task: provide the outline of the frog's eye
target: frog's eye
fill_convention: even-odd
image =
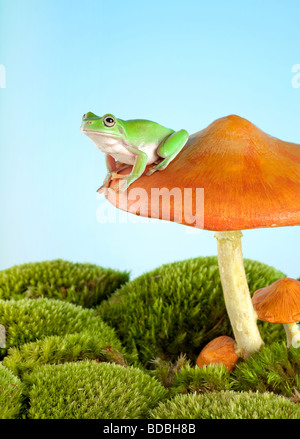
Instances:
[[[87,115],[88,114],[84,114],[82,118],[83,121],[86,117]]]
[[[114,118],[111,116],[106,116],[103,121],[105,126],[109,127],[113,127],[114,126],[116,122]]]

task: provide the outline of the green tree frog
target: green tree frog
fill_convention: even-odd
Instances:
[[[111,114],[105,114],[102,118],[90,112],[83,115],[82,122],[81,131],[89,137],[99,149],[106,154],[106,164],[108,172],[103,184],[98,190],[100,193],[108,187],[111,179],[120,178],[119,187],[120,192],[124,191],[136,180],[143,174],[147,165],[155,165],[145,174],[150,176],[153,172],[164,170],[183,148],[188,139],[188,132],[184,129],[177,131],[164,127],[152,121],[138,119],[125,121],[117,118]],[[120,175],[116,173],[129,165],[133,165],[130,175]]]

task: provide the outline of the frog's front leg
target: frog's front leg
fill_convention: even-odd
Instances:
[[[119,182],[119,186],[118,190],[119,192],[123,192],[136,180],[142,175],[145,170],[147,162],[148,157],[146,153],[142,151],[141,151],[137,148],[130,146],[126,146],[127,149],[136,156],[134,164],[132,170],[130,174],[125,176],[122,176],[122,180]],[[120,177],[119,175],[118,178]]]
[[[169,164],[178,154],[183,148],[187,141],[189,136],[187,131],[182,129],[182,130],[173,133],[168,137],[162,141],[160,145],[158,146],[157,151],[158,155],[164,159],[158,164],[150,169],[145,175],[150,175],[156,171],[160,171],[165,169]]]
[[[97,191],[99,193],[100,193],[104,192],[107,187],[108,189],[109,184],[113,174],[119,170],[122,164],[119,163],[115,161],[115,160],[111,155],[107,154],[105,154],[105,158],[106,166],[108,171],[104,181],[102,185]]]

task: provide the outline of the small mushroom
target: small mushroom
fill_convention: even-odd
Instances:
[[[117,193],[117,185],[113,180],[106,195],[109,202],[121,209],[138,215],[172,221],[194,227],[216,231],[219,269],[226,306],[239,353],[244,358],[259,350],[263,343],[257,325],[257,316],[253,308],[244,268],[241,241],[241,230],[246,229],[300,225],[300,145],[279,140],[265,133],[247,120],[235,115],[231,115],[217,120],[203,130],[191,135],[186,145],[164,171],[154,172],[151,176],[143,175],[131,185],[126,193]],[[197,191],[200,187],[204,189],[204,223],[193,221],[190,206],[197,207]],[[173,195],[177,191],[181,197],[169,197],[168,208],[154,197],[161,190]],[[119,172],[124,175],[130,172],[130,167]],[[147,197],[140,196],[143,189]],[[152,243],[155,238],[151,237]]]
[[[226,336],[221,336],[214,339],[205,346],[201,351],[197,359],[196,363],[201,369],[204,365],[217,364],[222,364],[231,371],[235,368],[237,362],[239,357],[236,351],[236,344],[234,340],[230,337]]]
[[[257,290],[252,297],[252,303],[259,319],[263,321],[278,323],[283,323],[287,338],[287,347],[293,346],[298,348],[300,345],[300,332],[296,323],[300,321],[300,281],[290,278],[283,278],[262,289]]]

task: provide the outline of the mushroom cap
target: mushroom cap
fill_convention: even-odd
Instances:
[[[300,321],[300,282],[297,280],[289,278],[283,278],[262,289],[257,290],[253,295],[252,300],[253,306],[259,319],[264,321],[276,323],[291,323]]]
[[[247,120],[234,114],[215,121],[206,128],[190,136],[186,145],[174,160],[162,171],[156,171],[150,176],[143,175],[131,184],[127,192],[117,194],[110,190],[106,195],[107,199],[118,208],[143,216],[168,220],[208,230],[221,231],[239,230],[255,228],[300,225],[300,145],[283,141],[266,134]],[[189,192],[184,193],[184,203],[171,197],[169,212],[165,213],[161,203],[157,206],[150,206],[154,203],[150,193],[153,188],[181,189],[190,188]],[[204,217],[202,223],[193,220],[192,212],[196,214],[196,188],[204,188]],[[140,209],[136,209],[138,196],[129,197],[131,190],[143,188],[149,197],[144,200],[139,200]],[[113,180],[110,184],[111,189],[117,189],[119,181]],[[133,168],[129,167],[119,173],[124,175],[129,174]],[[193,206],[193,210],[187,206]]]
[[[225,336],[221,336],[214,339],[205,346],[200,353],[197,359],[196,363],[201,369],[204,365],[215,364],[222,364],[230,370],[234,369],[239,357],[235,350],[235,341],[231,337]]]

